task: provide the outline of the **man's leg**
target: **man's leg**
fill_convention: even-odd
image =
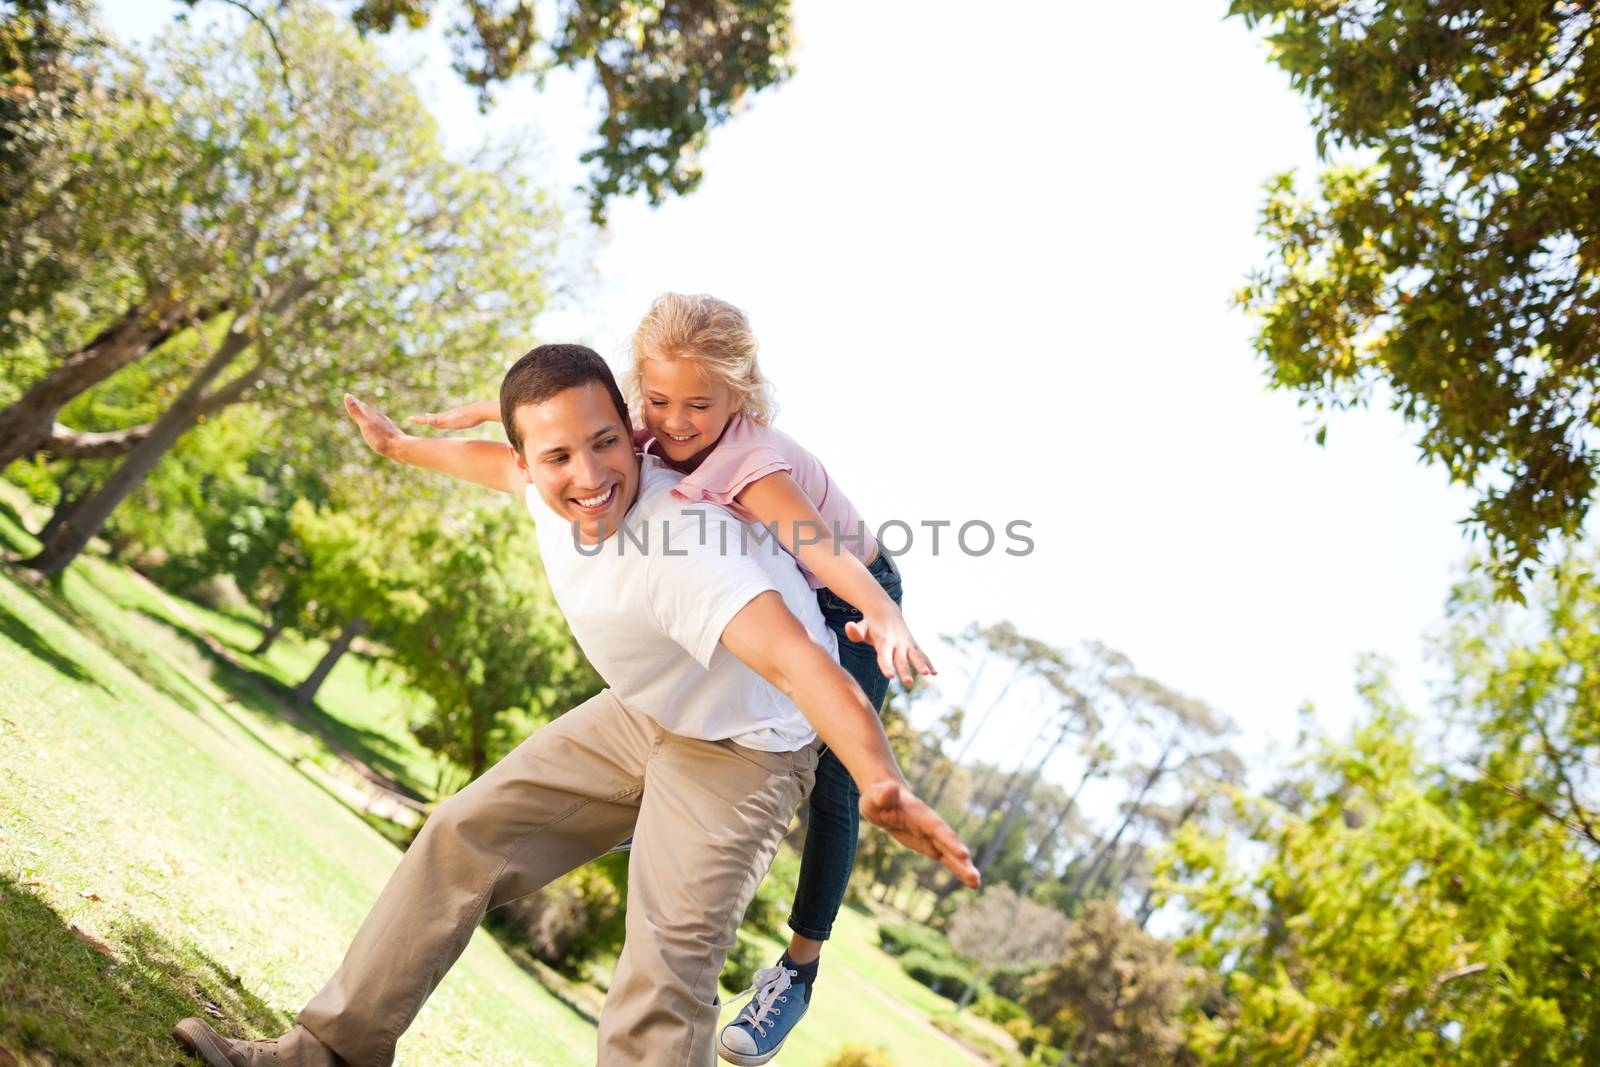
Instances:
[[[297,1017],[298,1026],[281,1043],[283,1062],[293,1065],[347,1064],[351,1067],[388,1067],[397,1041],[466,946],[486,911],[529,893],[610,848],[634,826],[646,763],[654,741],[645,718],[624,711],[607,690],[543,727],[471,785],[440,804],[406,854],[357,933],[340,968]]]
[[[728,742],[704,742],[662,733],[661,743],[649,761],[631,858],[625,943],[599,1024],[600,1066],[709,1067],[715,1062],[714,1043],[719,1005],[717,980],[747,906],[770,865],[795,809],[811,789],[816,763],[816,744],[792,753],[763,753]]]

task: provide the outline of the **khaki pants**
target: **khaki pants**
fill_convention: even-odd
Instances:
[[[338,971],[297,1017],[297,1027],[280,1042],[280,1054],[290,1067],[388,1067],[397,1041],[466,946],[486,911],[521,897],[604,852],[630,833],[636,834],[629,863],[626,939],[599,1023],[598,1064],[712,1067],[719,1008],[717,979],[744,912],[768,868],[798,804],[812,788],[818,745],[789,753],[760,752],[729,741],[711,742],[675,736],[604,692],[540,729],[469,787],[438,805],[363,922]]]

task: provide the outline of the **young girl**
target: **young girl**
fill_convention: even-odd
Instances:
[[[814,456],[770,425],[769,388],[756,363],[757,343],[742,311],[711,296],[668,294],[658,297],[634,332],[625,389],[641,423],[640,446],[686,476],[673,492],[683,500],[715,502],[746,522],[773,529],[816,589],[821,612],[837,638],[839,661],[880,711],[892,676],[911,684],[914,672],[936,673],[910,633],[900,610],[901,578],[891,557],[881,551],[865,523]],[[789,921],[794,937],[777,965],[757,972],[754,998],[722,1032],[717,1046],[723,1059],[741,1065],[765,1064],[775,1055],[809,1003],[824,941],[829,937],[853,867],[858,837],[859,792],[838,758],[824,750],[817,769],[794,904]],[[449,430],[500,418],[498,402],[479,402],[437,414],[414,416],[410,421]]]

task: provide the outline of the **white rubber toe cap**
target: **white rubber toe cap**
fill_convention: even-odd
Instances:
[[[743,1056],[750,1056],[758,1054],[758,1050],[751,1035],[745,1029],[732,1025],[727,1025],[721,1032],[721,1044],[728,1050]]]

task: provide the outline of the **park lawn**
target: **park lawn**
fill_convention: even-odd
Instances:
[[[880,1048],[889,1061],[899,1067],[926,1065],[962,1065],[980,1061],[964,1055],[929,1023],[930,1015],[954,1013],[955,1004],[910,978],[894,958],[877,947],[877,921],[848,907],[841,911],[824,954],[822,968],[806,1017],[786,1042],[783,1051],[771,1063],[779,1067],[820,1067],[846,1043]],[[785,944],[745,930],[741,935],[758,943],[767,961],[776,961]],[[731,1020],[741,1005],[728,1002],[723,1022]]]
[[[261,631],[247,620],[156,592],[122,567],[86,554],[57,590],[35,588],[0,570],[0,961],[0,981],[0,1046],[47,1051],[59,1063],[172,1063],[166,1031],[175,1018],[215,1003],[237,1033],[275,1034],[336,965],[346,942],[397,860],[394,849],[298,767],[298,760],[333,761],[326,745],[282,716],[283,689],[308,674],[322,647],[286,633],[263,660],[248,656]],[[593,1027],[554,999],[481,932],[400,1046],[404,1064],[593,1062]],[[913,981],[876,944],[876,921],[848,910],[841,915],[817,998],[777,1067],[819,1067],[845,1043],[881,1047],[895,1065],[974,1063],[928,1024],[926,1015],[952,1012],[954,1004]],[[319,694],[318,729],[405,785],[428,794],[435,764],[404,725],[422,699],[354,655],[346,655]],[[0,507],[0,540],[26,551],[31,540]],[[228,646],[247,671],[232,667],[204,646],[197,629]],[[775,960],[782,945],[758,936],[764,955]]]
[[[70,569],[58,591],[36,589],[0,570],[0,1045],[17,1054],[39,1053],[59,1064],[167,1067],[180,1059],[166,1034],[175,1019],[217,1005],[220,1027],[235,1034],[270,1035],[287,1028],[294,1012],[335,968],[351,935],[397,861],[397,850],[262,738],[256,717],[240,714],[211,683],[164,658],[160,628],[104,591],[116,568],[92,558]],[[455,1064],[579,1065],[593,1062],[593,1028],[520,969],[487,934],[479,933],[400,1045],[406,1067]]]
[[[262,657],[251,654],[262,636],[260,624],[156,591],[123,569],[89,559],[84,565],[95,568],[96,583],[120,606],[163,622],[173,634],[149,633],[149,638],[162,644],[164,653],[204,677],[212,678],[242,699],[246,707],[274,722],[282,722],[281,708],[286,693],[308,676],[327,648],[326,642],[306,639],[294,631],[285,631]],[[354,650],[343,655],[317,694],[316,707],[300,710],[328,740],[359,758],[407,792],[427,801],[437,798],[442,761],[416,740],[408,725],[426,714],[432,702],[424,695],[402,685],[373,660]],[[245,674],[220,659],[198,639],[207,635],[227,647]],[[324,745],[312,745],[313,758],[330,768],[335,761]],[[179,646],[186,642],[194,646],[186,655]],[[303,731],[293,730],[302,742],[306,739]],[[291,741],[296,751],[307,747]]]

